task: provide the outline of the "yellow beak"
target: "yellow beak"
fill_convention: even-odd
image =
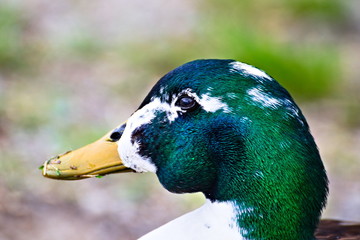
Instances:
[[[110,137],[111,131],[95,142],[73,151],[69,151],[52,158],[46,161],[41,168],[43,176],[45,177],[62,180],[75,180],[93,177],[100,177],[111,173],[130,172],[133,170],[124,166],[117,150],[117,143],[111,140]]]

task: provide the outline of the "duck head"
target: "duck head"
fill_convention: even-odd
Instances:
[[[317,148],[304,116],[289,94],[279,83],[262,71],[249,65],[231,60],[197,60],[185,64],[171,71],[158,81],[136,111],[125,122],[98,141],[81,149],[63,154],[44,163],[43,176],[59,179],[80,179],[93,176],[127,171],[156,173],[162,185],[171,192],[180,193],[203,192],[207,199],[213,202],[230,202],[235,206],[237,226],[242,237],[246,239],[313,239],[313,234],[325,203],[328,190],[326,173]]]

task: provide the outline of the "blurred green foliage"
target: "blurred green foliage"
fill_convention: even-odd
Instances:
[[[342,2],[337,0],[314,0],[278,1],[268,0],[261,3],[255,1],[245,0],[246,4],[239,5],[237,1],[227,1],[223,5],[220,1],[212,0],[210,6],[212,18],[207,33],[207,39],[215,39],[215,50],[218,54],[222,53],[227,56],[244,61],[263,69],[279,81],[299,98],[306,100],[327,96],[338,86],[342,68],[340,64],[340,54],[335,44],[330,38],[326,41],[314,41],[308,40],[316,38],[323,39],[324,30],[332,30],[334,21],[339,22],[345,21],[345,9]],[[276,13],[280,18],[274,17]]]
[[[219,44],[215,46],[218,56],[222,53],[227,57],[243,61],[260,68],[264,70],[284,85],[288,89],[304,100],[312,100],[312,99],[326,96],[332,92],[337,84],[340,77],[341,67],[339,63],[339,53],[332,45],[299,43],[301,44],[285,43],[281,43],[274,37],[269,36],[266,32],[250,30],[245,27],[226,26],[225,24],[216,29],[211,34],[218,36]]]
[[[105,37],[96,35],[88,30],[80,30],[67,39],[58,53],[95,62],[108,52],[118,51],[118,59],[127,59],[130,64],[147,66],[139,74],[138,80],[147,75],[152,76],[165,73],[176,66],[191,60],[199,58],[230,58],[249,63],[264,70],[278,80],[298,98],[305,100],[310,100],[328,96],[336,90],[341,80],[342,68],[340,62],[340,56],[334,33],[346,22],[346,9],[342,0],[296,0],[292,1],[278,0],[265,0],[260,2],[248,0],[239,1],[235,0],[222,1],[216,0],[203,1],[200,11],[199,20],[196,28],[191,34],[182,38],[169,38],[150,41],[143,39],[127,43],[120,42],[109,44]],[[27,66],[33,69],[43,53],[37,49],[38,45],[46,45],[45,41],[41,43],[34,43],[29,36],[31,22],[21,9],[1,3],[0,12],[0,63],[2,71],[15,71]],[[138,87],[137,83],[133,88]]]
[[[29,58],[32,52],[32,46],[28,43],[27,24],[23,11],[13,6],[2,3],[0,5],[0,61],[1,71],[16,71],[28,65]]]
[[[321,19],[325,21],[336,22],[344,20],[346,14],[346,9],[343,1],[337,0],[296,0],[290,1],[282,0],[281,3],[288,7],[289,11],[297,17],[303,18],[306,17],[310,17],[318,19]]]
[[[85,61],[93,61],[99,58],[103,52],[106,45],[105,43],[101,41],[98,37],[91,33],[85,31],[78,34],[79,33],[74,33],[66,42],[62,48],[66,49],[66,55],[69,56],[69,55],[73,57],[74,58],[82,58],[87,60]]]
[[[149,44],[143,43],[137,43],[128,51],[128,55],[138,50],[132,59],[134,62],[145,61],[148,68],[164,73],[174,67],[187,61],[199,58],[231,58],[251,64],[264,70],[284,85],[296,98],[306,101],[322,98],[334,93],[341,83],[342,68],[340,58],[340,51],[337,45],[336,34],[346,21],[346,8],[341,0],[317,0],[313,1],[307,0],[284,1],[273,0],[259,1],[244,0],[240,2],[236,0],[221,1],[217,0],[211,0],[203,3],[200,22],[193,36],[182,39],[166,39],[156,43],[152,42],[149,50]]]

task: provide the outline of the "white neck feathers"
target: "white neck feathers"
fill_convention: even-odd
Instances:
[[[153,239],[162,240],[168,239],[175,240],[202,240],[200,239],[213,240],[223,239],[232,240],[242,240],[242,237],[236,223],[236,212],[233,203],[229,202],[212,202],[207,200],[205,204],[201,207],[174,220],[147,234],[139,239],[142,240],[155,240]]]

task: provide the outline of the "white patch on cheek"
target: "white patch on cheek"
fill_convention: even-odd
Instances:
[[[131,142],[126,141],[122,141],[120,138],[118,145],[118,151],[121,158],[125,166],[130,168],[136,171],[137,172],[154,172],[154,174],[157,170],[156,166],[152,163],[150,159],[144,157],[139,154],[139,144],[135,141],[134,144],[126,144]]]
[[[155,113],[161,111],[165,112],[169,120],[172,121],[177,117],[177,113],[175,110],[171,111],[170,105],[166,103],[162,103],[159,98],[154,98],[150,103],[146,105],[142,108],[135,112],[128,120],[123,134],[118,143],[118,151],[121,158],[125,166],[133,169],[138,172],[156,172],[157,170],[156,166],[152,163],[151,159],[148,158],[139,154],[140,147],[138,142],[132,143],[131,139],[134,131],[141,126],[146,124],[150,124],[155,117]]]
[[[213,97],[208,93],[204,94],[199,97],[189,89],[187,89],[177,96],[173,95],[171,99],[174,99],[170,105],[166,102],[161,102],[160,98],[156,97],[152,98],[150,103],[135,112],[128,120],[122,136],[118,142],[118,152],[125,166],[133,169],[138,172],[156,172],[157,168],[153,163],[151,159],[140,154],[140,147],[139,142],[132,140],[132,136],[137,129],[146,124],[151,124],[156,115],[162,114],[166,114],[167,124],[171,124],[179,115],[179,113],[184,113],[186,111],[175,105],[179,96],[186,94],[193,97],[202,107],[206,112],[214,112],[221,110],[227,113],[232,111],[231,110],[226,103],[222,102],[220,97]]]
[[[122,160],[124,165],[136,171],[137,172],[153,172],[155,173],[157,169],[155,165],[151,162],[151,160],[139,154],[140,147],[138,143],[138,142],[131,143],[131,136],[132,132],[130,128],[126,128],[121,138],[118,143],[118,150],[120,157]]]

